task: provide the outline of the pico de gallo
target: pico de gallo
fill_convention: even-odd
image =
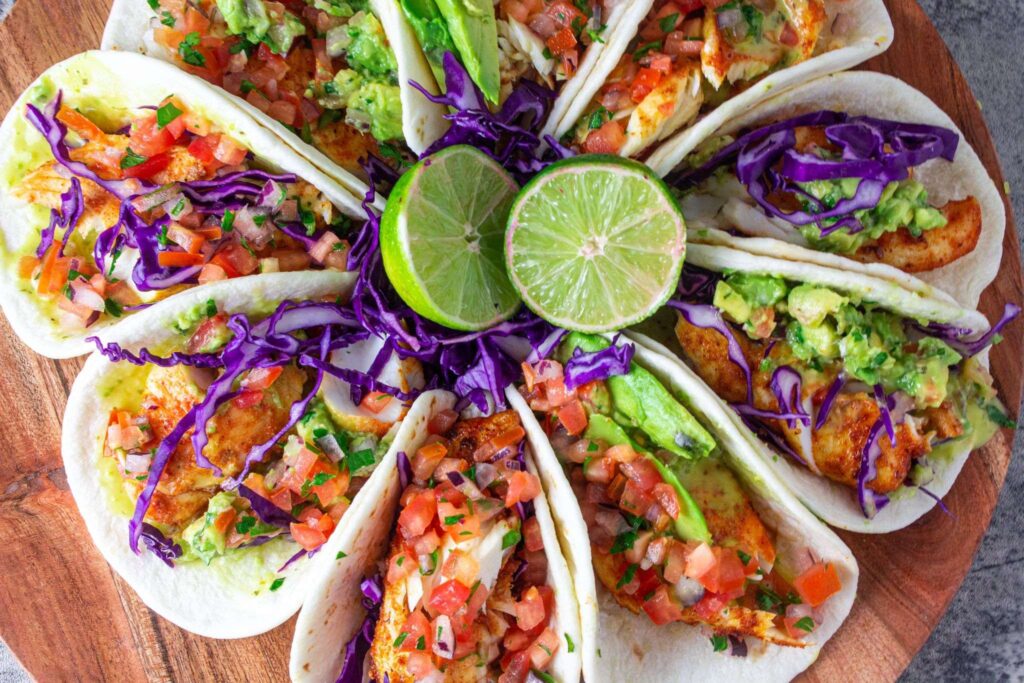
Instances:
[[[579,373],[577,367],[602,368],[601,357],[616,348],[601,337],[572,333],[563,341],[554,359],[523,365],[525,382],[520,391],[538,414],[555,450],[566,467],[588,528],[596,576],[619,604],[661,626],[674,621],[710,627],[715,650],[726,650],[731,640],[749,636],[771,643],[799,647],[809,642],[820,621],[818,609],[843,587],[835,565],[815,556],[813,549],[785,557],[777,555],[773,532],[760,517],[742,480],[729,467],[711,436],[654,376],[634,363]]]
[[[822,0],[787,2],[780,0],[657,0],[622,58],[567,139],[588,153],[607,153],[634,156],[683,127],[771,71],[803,61],[812,55],[826,17]]]
[[[398,682],[449,680],[496,680],[502,683],[522,683],[532,674],[542,678],[557,650],[565,646],[555,616],[556,594],[548,582],[547,557],[533,501],[542,494],[539,479],[526,468],[525,432],[517,413],[508,410],[485,418],[461,419],[452,409],[435,413],[428,425],[430,435],[410,458],[400,455],[399,468],[407,480],[384,577],[384,595],[371,649],[371,679]]]
[[[170,53],[177,65],[229,91],[289,128],[307,142],[317,147],[348,171],[361,175],[359,160],[373,153],[397,164],[409,154],[403,143],[402,114],[396,57],[380,21],[367,0],[288,0],[279,3],[260,0],[147,0],[157,16],[153,21],[152,40]]]
[[[130,527],[133,543],[141,543],[173,566],[174,562],[218,563],[248,549],[271,543],[294,545],[293,559],[316,552],[328,539],[395,436],[392,430],[382,435],[358,431],[326,405],[322,393],[326,365],[308,360],[311,355],[329,363],[321,344],[324,334],[338,340],[338,328],[351,325],[325,322],[332,314],[345,321],[336,304],[285,304],[267,320],[228,315],[211,300],[177,317],[173,324],[179,335],[174,354],[161,360],[147,351],[137,358],[112,344],[102,350],[110,359],[141,364],[131,379],[110,390],[114,398],[105,434],[101,470],[114,484],[115,496],[126,496],[136,510]],[[285,315],[297,329],[287,334],[275,332],[275,320]],[[380,402],[377,391],[364,397],[364,403]],[[197,432],[208,437],[197,448]],[[283,349],[291,339],[293,358]]]
[[[53,155],[28,173],[13,187],[13,195],[23,202],[50,210],[50,220],[30,253],[21,256],[18,273],[65,330],[78,331],[121,316],[187,286],[260,273],[322,269],[347,270],[349,222],[318,189],[292,174],[265,171],[247,149],[174,95],[151,107],[138,108],[125,127],[108,132],[86,114],[62,103],[60,94],[41,110],[29,104],[26,117],[49,142]]]

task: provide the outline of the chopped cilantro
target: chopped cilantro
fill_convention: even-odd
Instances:
[[[246,516],[236,523],[235,528],[236,532],[243,535],[251,531],[256,523],[256,518],[253,516]]]
[[[813,631],[815,627],[815,624],[812,618],[808,616],[805,616],[797,621],[794,625],[797,628],[809,633]]]
[[[425,636],[420,636],[417,641],[416,644],[416,649],[419,650],[424,650],[425,648]]]
[[[148,3],[151,8],[151,9],[155,10],[159,9],[159,0],[147,0]]]
[[[458,514],[456,515],[446,516],[442,522],[447,526],[451,526],[459,523],[466,517],[462,514]]]
[[[394,641],[393,646],[396,648],[400,647],[404,641],[405,641],[409,634],[403,631],[399,635]]]
[[[626,585],[632,582],[640,565],[632,562],[627,568],[624,574],[616,584],[616,589],[620,589]]]
[[[225,210],[222,219],[221,224],[221,228],[223,232],[227,233],[232,231],[235,214],[232,210]]]
[[[575,645],[573,640],[570,635],[566,632],[567,633],[563,633],[567,643],[567,648],[569,653],[573,653],[575,650]]]
[[[113,317],[118,318],[123,315],[123,308],[118,302],[109,298],[104,301],[105,312]]]
[[[178,52],[183,61],[191,66],[204,67],[206,64],[206,58],[194,48],[200,43],[200,37],[198,32],[189,32],[178,46]]]
[[[678,12],[667,15],[659,20],[659,27],[663,33],[671,33],[675,28],[677,22],[680,16]]]
[[[636,529],[630,529],[616,536],[612,547],[610,551],[611,554],[620,554],[632,548],[638,536]]]
[[[633,61],[638,62],[647,54],[652,51],[661,49],[662,41],[651,41],[638,47],[633,56]]]
[[[737,554],[740,559],[743,563],[745,565],[749,564],[751,560],[751,556],[742,550],[737,549]]]
[[[346,458],[346,463],[350,472],[356,472],[375,463],[374,451],[371,449],[364,449],[353,453]]]
[[[167,11],[163,11],[161,14],[161,18],[160,20],[163,25],[172,28],[175,26],[176,22],[173,16]]]
[[[270,591],[273,592],[279,589],[283,584],[286,578],[276,578],[270,586]]]
[[[520,531],[516,529],[517,530],[511,530],[505,533],[502,539],[502,550],[518,545],[522,537]]]
[[[172,101],[168,101],[157,109],[157,121],[158,127],[162,129],[178,118],[183,113],[182,110],[178,109]]]
[[[147,161],[147,157],[137,154],[129,147],[126,151],[120,162],[120,167],[123,169],[131,168],[139,165]]]
[[[997,425],[1004,428],[1016,429],[1017,425],[1015,421],[1002,411],[998,405],[990,403],[986,406],[987,414],[990,420]]]
[[[430,569],[425,571],[422,566],[420,568],[420,574],[426,576],[432,575],[437,567],[439,551],[436,548],[430,555],[431,565]]]
[[[240,84],[240,89],[243,94],[247,94],[256,88],[255,84],[251,81],[247,79],[243,79]]]
[[[337,474],[332,474],[325,472],[320,472],[315,475],[313,479],[313,486],[322,486],[328,481],[332,479],[336,478]]]
[[[728,639],[724,636],[719,634],[715,634],[710,638],[713,648],[715,652],[720,652],[725,651],[728,647]]]

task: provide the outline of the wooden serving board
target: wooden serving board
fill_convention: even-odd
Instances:
[[[5,319],[0,319],[0,586],[0,634],[32,674],[41,681],[86,680],[118,681],[165,680],[285,681],[294,620],[264,636],[235,641],[215,641],[191,635],[152,613],[106,564],[92,544],[69,491],[60,459],[60,423],[69,388],[83,361],[50,361],[32,353],[16,339]],[[857,599],[850,617],[803,679],[809,681],[889,681],[898,677],[938,623],[969,568],[997,500],[1010,458],[1008,430],[971,457],[946,501],[953,517],[936,510],[906,530],[880,537],[841,533],[860,563],[861,576]],[[958,124],[1000,188],[1004,185],[997,155],[975,99],[935,28],[914,0],[888,0],[897,36],[892,48],[867,66],[902,78],[931,96]],[[61,58],[98,46],[110,0],[20,0],[0,29],[0,111],[4,111],[39,73]],[[982,311],[995,320],[1006,301],[1022,301],[1024,290],[1011,207],[1006,205],[1008,221],[1000,273],[982,300]],[[1024,350],[1024,326],[1018,323],[991,355],[997,387],[1014,415],[1018,414],[1022,384],[1019,362]]]

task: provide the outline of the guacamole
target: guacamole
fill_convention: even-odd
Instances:
[[[902,317],[871,304],[859,302],[829,289],[808,284],[794,284],[769,276],[736,273],[727,275],[717,285],[713,302],[728,319],[741,325],[751,338],[768,338],[777,329],[782,329],[795,365],[803,371],[821,371],[826,364],[840,361],[847,376],[870,385],[881,384],[885,392],[901,391],[914,399],[918,407],[936,407],[947,399],[951,371],[963,358],[943,340],[926,336],[912,340]],[[770,326],[757,323],[766,319],[767,310]]]

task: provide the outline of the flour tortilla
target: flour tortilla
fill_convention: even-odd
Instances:
[[[283,539],[247,550],[239,559],[218,558],[209,567],[200,561],[180,563],[172,570],[147,550],[136,556],[129,547],[128,532],[129,510],[119,510],[108,485],[102,484],[99,466],[110,410],[115,407],[108,393],[144,376],[147,369],[124,363],[112,363],[99,354],[92,355],[72,386],[63,420],[62,457],[70,489],[95,545],[114,571],[131,586],[147,606],[179,627],[206,637],[237,638],[264,633],[285,621],[299,608],[309,585],[305,577],[327,556],[324,550],[311,560],[299,560],[282,573],[276,571],[300,547]],[[128,349],[137,352],[142,346],[161,354],[179,350],[184,338],[173,329],[173,321],[212,299],[221,310],[237,313],[265,312],[279,301],[344,296],[346,289],[345,278],[333,273],[283,273],[220,282],[189,290],[152,308],[145,320],[136,315],[122,331],[120,342]],[[372,499],[373,489],[368,486],[355,499],[329,543],[351,547],[364,525],[361,520],[385,514]],[[401,432],[393,442],[386,459],[404,447]],[[286,581],[275,591],[269,591],[270,582],[283,577]]]
[[[366,487],[373,491],[367,496],[379,514],[363,516],[365,522],[349,542],[337,543],[331,538],[323,551],[330,559],[317,566],[307,581],[310,591],[297,620],[290,658],[290,676],[295,683],[332,683],[342,670],[344,647],[360,629],[366,614],[361,605],[360,580],[380,572],[382,560],[386,560],[401,493],[396,454],[401,450],[411,456],[428,436],[427,425],[433,414],[454,407],[457,398],[448,391],[434,390],[423,394],[413,403],[395,441],[404,444],[401,449],[392,448],[374,473]],[[553,509],[554,494],[544,485],[544,491],[533,501],[548,561],[548,585],[554,589],[556,607],[551,628],[577,645],[571,653],[563,643],[555,653],[549,671],[558,683],[578,683],[581,671],[580,644],[584,638],[580,629],[580,613],[570,571],[560,549],[560,532],[552,518],[558,519],[558,512]],[[512,403],[526,425],[528,446],[526,458],[528,470],[544,479],[548,465],[542,458],[545,449],[550,450],[545,436],[530,431],[529,423],[533,418],[529,410]],[[344,550],[348,556],[335,560],[339,550]]]
[[[723,461],[741,478],[761,519],[775,532],[779,561],[806,562],[809,549],[816,559],[833,563],[844,587],[819,610],[820,624],[807,640],[812,644],[802,649],[767,644],[748,638],[749,654],[743,658],[716,653],[705,630],[680,623],[656,627],[645,615],[633,613],[619,606],[594,579],[588,531],[574,494],[549,443],[537,452],[537,458],[572,575],[581,611],[583,673],[587,682],[682,680],[691,681],[728,680],[788,681],[813,664],[825,642],[836,632],[848,615],[855,597],[859,571],[851,551],[789,493],[787,488],[764,462],[753,437],[736,428],[730,417],[732,411],[697,377],[684,366],[637,343],[634,361],[655,375],[713,435],[723,451]],[[544,432],[517,394],[509,399],[518,398],[528,434],[539,440]]]
[[[396,57],[405,142],[414,153],[420,154],[442,135],[448,126],[445,108],[428,100],[409,83],[414,81],[435,95],[439,93],[433,74],[398,3],[391,0],[370,0],[370,7],[380,21]],[[152,40],[152,28],[156,15],[145,0],[114,0],[101,42],[102,49],[146,54],[170,62],[173,55]],[[321,152],[303,141],[282,124],[240,98],[223,91],[225,96],[271,131],[289,147],[309,160],[357,197],[362,198],[367,189],[365,182],[338,165]]]
[[[700,143],[729,121],[776,94],[823,75],[849,69],[886,50],[892,42],[894,34],[893,25],[882,0],[824,0],[827,18],[819,40],[815,56],[805,61],[772,73],[758,81],[742,92],[730,98],[694,124],[678,133],[655,148],[645,163],[660,175],[667,175]],[[836,25],[843,26],[842,36],[831,32]],[[841,23],[837,23],[838,15],[844,15]]]
[[[66,106],[127,122],[137,107],[155,105],[168,95],[175,95],[192,110],[204,116],[252,152],[261,166],[295,175],[317,187],[341,211],[356,218],[366,217],[358,198],[289,147],[235,105],[226,93],[165,63],[139,55],[112,52],[90,51],[56,64],[41,75],[19,98],[0,125],[0,296],[0,305],[18,336],[37,353],[54,358],[69,358],[87,353],[92,347],[84,338],[95,335],[116,342],[119,329],[141,313],[127,313],[120,319],[106,319],[84,330],[62,331],[56,318],[41,307],[35,291],[17,276],[19,254],[34,252],[41,231],[49,223],[49,211],[14,198],[11,190],[26,174],[52,156],[45,140],[24,117],[26,103],[41,105],[62,89]]]
[[[935,125],[955,130],[961,139],[952,164],[943,159],[932,160],[914,169],[914,178],[925,185],[932,205],[941,206],[948,201],[974,196],[982,209],[982,230],[977,247],[968,255],[943,268],[916,275],[921,280],[950,293],[964,306],[976,307],[982,292],[996,276],[1001,258],[1006,219],[1003,200],[976,153],[952,119],[922,93],[895,77],[871,72],[851,72],[828,76],[798,87],[768,101],[728,122],[715,135],[733,134],[745,128],[754,128],[812,111],[826,109],[911,123]],[[689,232],[690,240],[729,245],[757,254],[813,263],[851,270],[865,269],[864,265],[839,256],[768,238],[746,238],[696,229]],[[691,227],[733,227],[722,216],[705,219],[703,214],[715,212],[724,199],[701,206],[696,222],[690,221]],[[873,264],[875,274],[888,278],[899,271],[888,266]],[[742,199],[754,206],[744,191]]]
[[[688,253],[688,263],[710,270],[769,274],[795,281],[818,285],[877,304],[890,311],[922,322],[936,322],[986,332],[991,326],[980,312],[959,306],[942,293],[908,275],[905,287],[896,281],[861,272],[844,271],[814,263],[792,261],[747,253],[729,247],[691,244]],[[865,517],[857,500],[856,490],[834,482],[775,452],[759,441],[734,412],[729,409],[728,414],[736,429],[757,444],[762,462],[817,516],[832,526],[863,533],[886,533],[906,527],[931,510],[936,504],[936,499],[906,487],[871,519]],[[676,317],[674,311],[665,309],[642,325],[627,334],[636,341],[662,355],[681,372],[691,372],[681,359],[682,352],[674,332]],[[973,444],[965,443],[948,459],[930,460],[936,474],[927,489],[940,499],[948,493],[971,452]],[[978,357],[984,367],[988,367],[988,350]]]

